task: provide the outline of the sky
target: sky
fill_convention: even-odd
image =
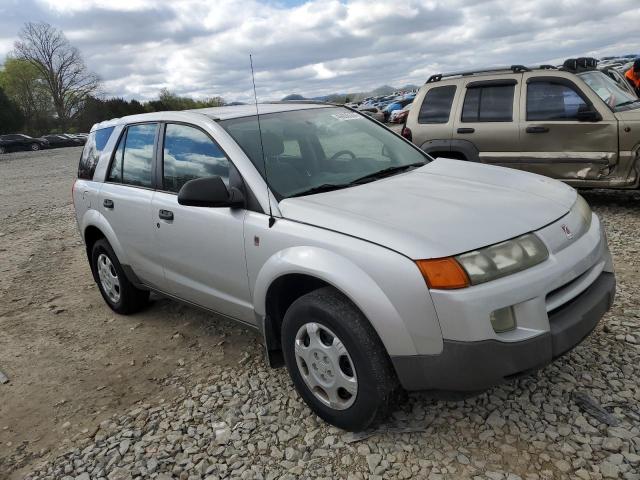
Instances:
[[[399,0],[266,0],[0,0],[0,64],[6,59],[24,22],[45,21],[64,31],[71,43],[79,48],[89,69],[100,75],[103,95],[146,100],[156,98],[162,88],[197,98],[221,96],[228,101],[252,99],[249,53],[253,54],[259,100],[277,99],[294,92],[310,97],[339,92],[366,91],[386,83],[397,87],[410,83],[420,85],[433,73],[486,66],[559,62],[568,57],[640,53],[640,0]]]

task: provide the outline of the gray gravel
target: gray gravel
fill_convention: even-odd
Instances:
[[[332,428],[316,418],[298,398],[285,371],[266,369],[258,348],[251,348],[236,366],[210,366],[207,382],[193,385],[189,380],[190,364],[176,366],[186,385],[180,398],[168,402],[134,404],[78,438],[67,453],[34,468],[28,479],[122,480],[139,478],[178,479],[372,478],[426,478],[430,479],[485,478],[496,480],[575,478],[586,479],[619,478],[640,480],[640,301],[638,294],[640,235],[640,193],[595,191],[584,194],[606,225],[617,269],[618,291],[615,305],[594,333],[576,349],[535,375],[456,402],[425,395],[411,395],[380,430],[357,436]]]

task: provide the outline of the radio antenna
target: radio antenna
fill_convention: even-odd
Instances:
[[[263,163],[264,172],[264,176],[267,188],[267,196],[269,212],[269,229],[273,226],[275,222],[275,217],[273,216],[270,198],[270,188],[268,180],[267,163],[265,154],[264,149],[259,112],[257,95],[256,91],[254,71],[252,59],[252,55],[249,53],[252,77],[253,89],[256,110],[256,114],[259,133],[260,145],[261,152]]]

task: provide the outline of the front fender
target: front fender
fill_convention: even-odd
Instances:
[[[266,311],[266,298],[269,287],[277,278],[289,274],[303,274],[315,277],[333,286],[344,294],[359,308],[375,329],[389,353],[393,355],[413,355],[417,353],[411,336],[397,310],[384,292],[372,278],[361,268],[349,259],[323,248],[308,246],[298,246],[285,249],[274,254],[266,261],[257,275],[253,293],[255,313],[264,318]]]

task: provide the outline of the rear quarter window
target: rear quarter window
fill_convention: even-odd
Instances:
[[[426,94],[420,109],[418,117],[418,123],[423,124],[441,124],[448,123],[456,89],[455,85],[444,86],[431,88]]]
[[[88,137],[84,148],[81,157],[78,170],[78,179],[92,180],[94,175],[95,169],[101,153],[106,145],[115,127],[109,127],[103,129],[97,130],[90,133]]]

